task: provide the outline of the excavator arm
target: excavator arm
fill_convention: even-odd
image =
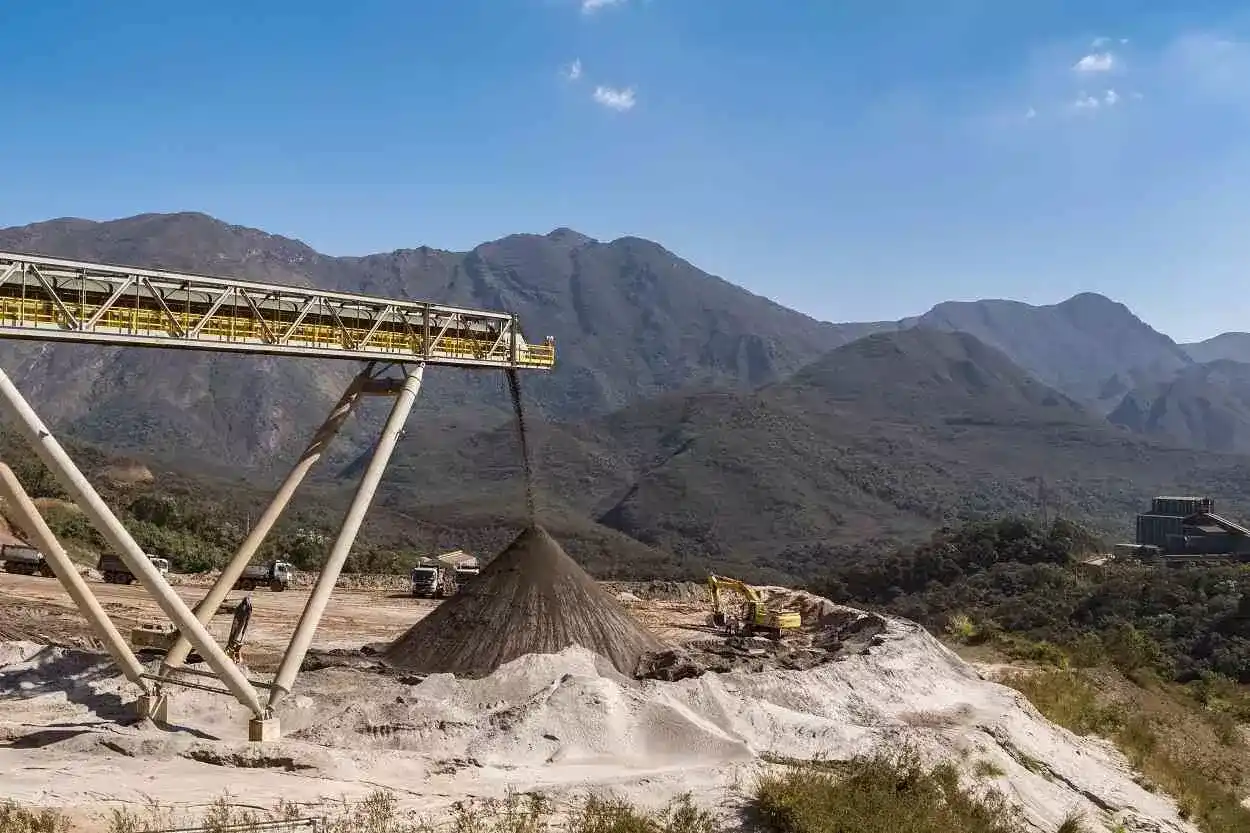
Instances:
[[[794,629],[801,626],[800,616],[796,613],[772,613],[766,609],[763,595],[755,588],[740,580],[713,574],[707,578],[713,606],[713,623],[719,627],[727,626],[728,620],[721,592],[722,589],[736,592],[743,596],[747,603],[747,612],[746,623],[748,627],[759,627],[777,631]]]

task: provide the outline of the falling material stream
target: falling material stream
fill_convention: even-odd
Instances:
[[[536,524],[536,509],[534,484],[528,434],[526,425],[519,377],[515,368],[509,368],[506,372],[511,397],[516,417],[523,461],[527,517],[530,527]]]

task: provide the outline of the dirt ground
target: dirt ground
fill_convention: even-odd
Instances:
[[[760,646],[745,645],[748,662],[726,662],[726,670],[632,679],[584,648],[523,656],[481,679],[410,675],[328,660],[301,673],[294,692],[277,708],[283,737],[269,744],[246,742],[247,711],[231,699],[190,689],[174,692],[169,725],[134,719],[137,692],[94,647],[86,624],[55,579],[0,575],[0,794],[24,804],[64,809],[83,833],[104,829],[110,811],[161,806],[187,819],[226,793],[256,809],[294,802],[313,816],[382,788],[397,796],[402,812],[444,820],[456,802],[503,798],[510,790],[539,791],[564,807],[589,792],[603,792],[653,807],[689,791],[697,803],[731,819],[742,806],[744,785],[782,760],[841,760],[877,749],[913,748],[927,760],[954,760],[969,779],[988,777],[1026,814],[1031,833],[1051,833],[1071,811],[1080,810],[1097,833],[1197,833],[1169,799],[1142,788],[1126,761],[1105,740],[1076,737],[1048,723],[1017,692],[988,681],[916,624],[792,594],[818,636],[842,629],[848,649],[816,667],[791,668],[756,662]],[[409,597],[393,581],[337,589],[313,647],[355,657],[361,645],[392,640],[439,604]],[[680,664],[707,658],[709,601],[694,588],[607,585],[644,623],[674,646]],[[246,663],[258,678],[271,670],[302,610],[309,590],[299,587],[286,592],[255,591]],[[89,585],[122,629],[161,615],[143,589],[90,581]],[[202,584],[176,586],[190,604],[206,591]],[[230,626],[230,616],[217,616],[212,628],[220,638]]]
[[[440,601],[414,598],[402,590],[400,580],[360,582],[382,586],[365,588],[337,587],[318,630],[313,650],[354,649],[366,644],[393,640],[434,609]],[[89,626],[56,579],[0,573],[0,641],[24,640],[89,648],[96,644]],[[261,671],[274,670],[305,605],[311,588],[299,586],[279,593],[262,588],[249,594],[233,591],[226,602],[232,603],[250,594],[254,610],[247,634],[246,658],[249,665]],[[707,632],[708,603],[697,599],[684,601],[629,601],[625,605],[663,640],[682,643]],[[124,635],[138,623],[168,620],[141,585],[117,585],[88,579],[89,586]],[[208,590],[206,583],[172,585],[189,606],[195,604]],[[232,622],[229,614],[215,616],[210,629],[223,643]]]

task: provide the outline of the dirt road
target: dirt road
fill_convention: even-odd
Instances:
[[[397,589],[359,589],[340,587],[335,592],[314,638],[314,650],[358,648],[365,643],[393,640],[436,607],[439,601],[416,599]],[[26,640],[84,646],[92,643],[93,636],[86,622],[56,579],[0,573],[0,640]],[[229,603],[250,595],[253,607],[245,655],[247,663],[258,670],[274,670],[311,591],[305,586],[281,592],[262,589],[251,592],[233,591],[228,598]],[[683,641],[698,636],[707,617],[706,605],[700,603],[656,601],[629,605],[638,618],[666,641]],[[144,588],[137,584],[127,586],[87,580],[90,587],[123,634],[139,623],[168,621]],[[207,585],[173,584],[188,605],[194,605],[207,591]],[[230,614],[216,616],[209,627],[220,643],[225,641],[231,624]]]
[[[318,630],[314,649],[354,648],[366,643],[393,639],[434,608],[437,602],[417,599],[393,590],[362,590],[337,588]],[[86,644],[92,636],[86,622],[56,579],[0,573],[0,639],[26,639]],[[289,639],[309,595],[309,589],[298,588],[278,593],[263,589],[249,593],[231,592],[228,602],[251,595],[253,612],[247,638],[249,663],[261,669],[277,660]],[[167,619],[141,585],[121,585],[87,581],[93,592],[124,634],[135,624]],[[174,585],[176,591],[191,606],[207,592],[207,586]],[[232,620],[228,614],[215,616],[210,628],[220,641],[225,639]]]

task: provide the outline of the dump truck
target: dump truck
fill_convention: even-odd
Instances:
[[[108,583],[130,585],[137,579],[130,569],[120,557],[110,554],[103,554],[97,564],[97,569],[103,576],[104,581]],[[170,562],[162,557],[147,555],[148,559],[162,575],[167,575],[170,569]]]
[[[249,591],[261,586],[268,586],[274,593],[288,590],[293,579],[294,569],[293,565],[286,561],[276,560],[264,564],[247,566],[234,585],[235,589]]]
[[[434,559],[421,558],[410,572],[411,596],[415,597],[428,598],[442,598],[448,595],[448,585],[454,583],[454,578],[448,575],[449,571]]]
[[[480,572],[479,561],[461,549],[443,554],[434,559],[426,557],[420,559],[410,573],[411,593],[413,597],[436,598],[444,598],[455,594],[462,585]]]
[[[438,562],[451,569],[458,585],[462,585],[472,577],[479,574],[480,568],[477,558],[461,550],[457,550],[439,555]]]
[[[38,575],[52,577],[54,573],[40,551],[25,544],[5,544],[0,546],[0,559],[3,563],[3,570],[9,573],[33,576]]]

